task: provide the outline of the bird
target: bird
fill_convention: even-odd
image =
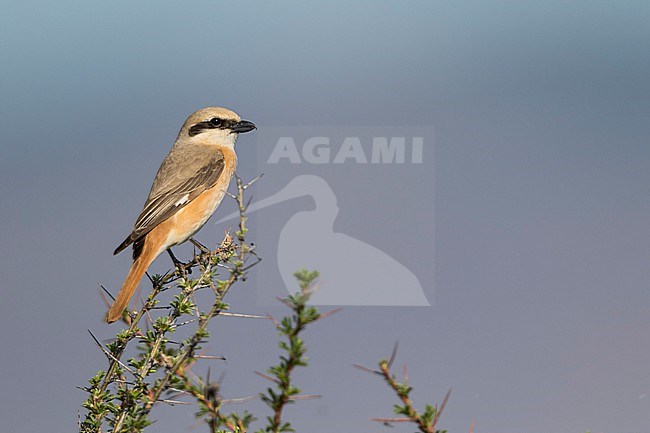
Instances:
[[[255,123],[240,118],[235,112],[223,107],[205,107],[191,114],[181,128],[174,144],[159,168],[143,208],[135,223],[132,231],[114,251],[114,256],[132,245],[133,251],[133,262],[118,294],[105,318],[107,324],[118,320],[129,303],[142,277],[150,265],[163,251],[167,251],[175,264],[180,263],[173,253],[170,247],[181,244],[191,238],[207,221],[219,205],[226,192],[237,163],[237,157],[234,147],[239,135],[256,129]]]

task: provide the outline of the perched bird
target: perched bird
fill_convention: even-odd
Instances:
[[[171,150],[159,168],[148,197],[131,233],[115,250],[116,255],[133,243],[133,263],[117,297],[107,314],[106,321],[111,323],[119,319],[134,293],[142,277],[150,265],[166,249],[174,261],[178,263],[170,248],[186,241],[204,225],[219,205],[227,189],[237,163],[237,158],[234,148],[238,135],[257,128],[253,123],[240,118],[235,112],[222,107],[207,107],[195,112],[185,121]]]

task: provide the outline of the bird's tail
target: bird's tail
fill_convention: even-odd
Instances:
[[[112,323],[119,319],[125,309],[128,305],[142,277],[150,265],[157,256],[158,251],[153,248],[149,249],[145,238],[145,245],[141,254],[133,263],[118,295],[108,312],[105,319],[107,323]]]

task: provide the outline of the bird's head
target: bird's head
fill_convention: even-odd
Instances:
[[[224,146],[233,147],[239,133],[243,133],[251,131],[256,128],[255,124],[246,120],[242,120],[238,114],[228,109],[220,107],[208,107],[199,110],[190,115],[184,124],[179,134],[179,140],[199,142],[203,144],[212,144]]]

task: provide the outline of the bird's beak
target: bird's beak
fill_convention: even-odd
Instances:
[[[251,131],[255,129],[256,129],[256,125],[253,123],[249,121],[245,120],[241,120],[233,126],[232,131],[234,133],[243,133]]]

